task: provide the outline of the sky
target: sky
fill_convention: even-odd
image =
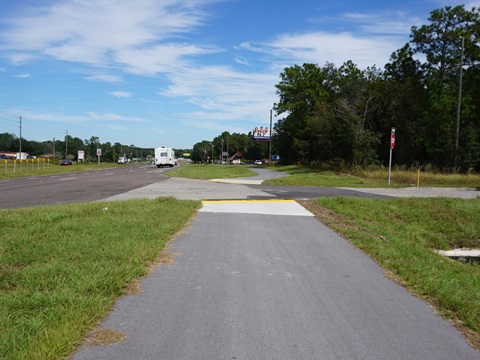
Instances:
[[[390,55],[408,42],[412,26],[427,24],[431,10],[463,4],[469,9],[478,5],[477,1],[410,0],[316,1],[308,0],[40,0],[3,0],[0,21],[0,133],[11,133],[20,136],[20,116],[23,139],[36,141],[63,140],[66,134],[85,140],[95,136],[103,143],[109,142],[146,148],[165,146],[190,150],[193,145],[204,140],[210,141],[223,132],[246,134],[258,126],[269,126],[271,109],[278,100],[275,85],[279,83],[282,71],[287,67],[311,62],[322,66],[329,61],[339,67],[349,59],[362,69],[373,66],[381,69],[389,61]]]

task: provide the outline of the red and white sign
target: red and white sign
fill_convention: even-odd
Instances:
[[[395,128],[392,128],[391,137],[391,149],[394,149],[395,143]]]

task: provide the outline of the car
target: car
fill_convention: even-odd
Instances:
[[[60,161],[60,166],[64,166],[73,165],[73,162],[71,160],[65,159]]]
[[[254,163],[254,165],[262,165],[262,161],[260,160],[255,160]]]

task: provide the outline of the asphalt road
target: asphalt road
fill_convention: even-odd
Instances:
[[[122,297],[109,317],[102,324],[102,328],[122,332],[126,338],[119,343],[102,346],[84,346],[73,356],[73,360],[124,359],[277,359],[281,360],[302,359],[399,359],[479,359],[480,355],[466,343],[453,326],[438,317],[430,307],[400,286],[385,278],[383,269],[367,256],[306,212],[298,203],[237,201],[231,202],[207,202],[187,229],[173,242],[171,251],[178,254],[173,264],[156,267],[151,275],[142,280],[141,294]]]
[[[307,187],[281,187],[257,185],[223,183],[200,180],[182,179],[178,178],[174,179],[161,175],[171,168],[159,168],[149,165],[134,165],[104,170],[14,179],[0,180],[0,208],[10,208],[101,200],[118,200],[141,197],[150,198],[161,196],[171,196],[181,199],[257,199],[278,197],[282,199],[301,198],[342,195],[372,197],[386,197],[382,195],[364,193],[353,190]],[[278,172],[262,169],[255,169],[261,174],[254,178],[262,180],[272,177],[287,175]]]
[[[100,200],[114,195],[119,194],[154,183],[161,182],[169,178],[160,175],[168,168],[160,169],[150,166],[126,166],[112,169],[64,174],[23,178],[0,180],[0,208],[16,208],[20,207]]]

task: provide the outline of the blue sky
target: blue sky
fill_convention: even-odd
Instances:
[[[274,88],[284,68],[296,64],[333,62],[337,67],[350,59],[361,68],[374,65],[382,68],[392,53],[408,42],[411,26],[426,24],[430,11],[449,5],[465,4],[467,9],[478,6],[478,2],[433,0],[347,1],[278,0],[274,1],[247,0],[19,0],[3,2],[0,23],[0,133],[7,132],[19,135],[19,116],[22,116],[22,137],[29,140],[63,139],[66,133],[84,140],[96,135],[102,143],[114,142],[141,147],[170,146],[176,148],[190,148],[197,142],[213,139],[224,131],[247,133],[257,126],[268,126],[271,107],[278,100]]]

